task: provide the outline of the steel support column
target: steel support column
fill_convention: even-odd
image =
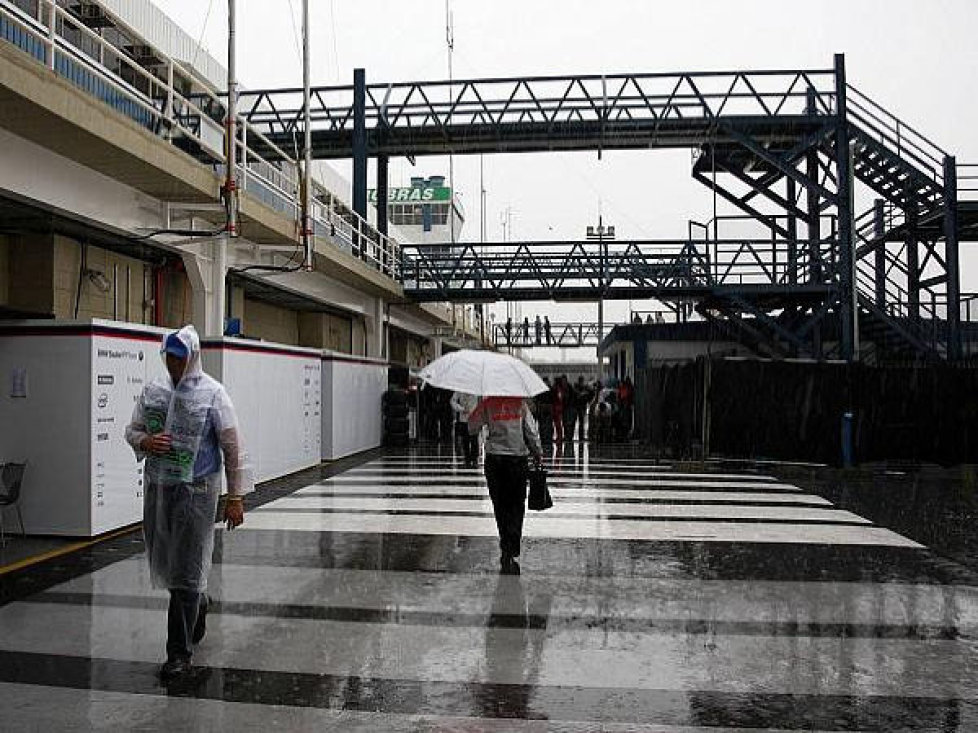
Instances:
[[[366,92],[365,69],[359,68],[354,70],[354,85],[353,108],[354,125],[352,140],[353,166],[352,200],[354,212],[365,220],[367,219],[367,171],[368,161],[366,115]]]
[[[886,312],[886,245],[884,238],[886,233],[885,214],[885,203],[883,199],[875,199],[874,204],[874,237],[877,241],[874,256],[874,271],[875,303],[882,311]]]
[[[954,156],[946,156],[943,161],[944,195],[945,210],[944,216],[945,256],[947,283],[948,359],[953,361],[962,359],[962,350],[960,320],[960,276],[957,207],[957,179],[956,160]]]
[[[847,90],[844,55],[835,54],[836,104],[837,124],[835,134],[835,153],[838,184],[838,268],[839,312],[841,325],[840,342],[841,358],[851,362],[855,357],[855,317],[853,268],[854,264],[853,232],[852,167],[846,111]]]
[[[787,228],[788,236],[788,276],[787,281],[791,284],[797,284],[799,271],[798,262],[797,217],[794,210],[796,199],[796,184],[794,179],[788,178],[786,180],[787,192],[786,190],[787,198],[791,206],[788,210]]]
[[[906,192],[905,214],[906,230],[905,238],[907,265],[908,316],[914,320],[920,318],[920,271],[918,243],[919,239],[918,227],[919,217],[918,203],[913,192],[909,186]]]
[[[388,218],[389,206],[388,202],[389,182],[389,157],[385,155],[377,155],[377,200],[376,204],[377,212],[377,228],[380,234],[384,236],[388,236]]]
[[[818,192],[811,188],[806,188],[806,199],[808,212],[809,272],[808,282],[812,284],[823,282],[821,255],[821,212]],[[819,153],[817,149],[812,149],[806,155],[806,175],[811,180],[818,180],[819,164]]]

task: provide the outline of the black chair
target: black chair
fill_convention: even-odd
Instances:
[[[0,463],[0,547],[6,544],[4,531],[3,516],[3,509],[8,506],[15,506],[22,533],[26,538],[26,533],[19,504],[20,491],[26,463]]]

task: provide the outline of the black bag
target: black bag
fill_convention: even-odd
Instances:
[[[535,468],[530,470],[528,474],[529,480],[529,486],[528,509],[535,511],[542,511],[550,508],[554,505],[547,486],[547,471],[543,468]]]

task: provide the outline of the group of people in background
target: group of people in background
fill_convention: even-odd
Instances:
[[[545,316],[541,319],[537,314],[531,331],[531,325],[528,317],[524,317],[522,324],[517,323],[514,330],[513,318],[508,317],[505,324],[505,331],[507,344],[519,343],[526,344],[534,343],[539,346],[544,344],[551,345],[555,342],[549,317]]]
[[[598,381],[588,384],[582,375],[574,384],[565,375],[561,375],[552,383],[545,377],[549,390],[534,399],[534,413],[539,424],[542,442],[560,445],[577,440],[605,443],[630,439],[633,429],[634,407],[634,386],[628,376],[621,381],[610,379],[603,385]]]
[[[560,445],[575,441],[591,441],[597,443],[617,442],[630,439],[633,433],[635,392],[632,380],[627,376],[621,380],[610,378],[603,383],[598,381],[588,382],[582,376],[572,383],[565,374],[552,381],[544,379],[550,389],[531,400],[531,408],[539,427],[542,443]],[[419,392],[419,438],[433,442],[456,444],[468,465],[474,465],[479,446],[467,433],[464,425],[466,417],[475,407],[476,398],[427,387]]]

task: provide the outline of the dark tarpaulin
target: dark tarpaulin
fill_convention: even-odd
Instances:
[[[849,409],[853,414],[854,447],[856,461],[901,460],[949,465],[975,461],[974,437],[978,437],[978,369],[941,366],[897,367],[870,367],[857,364],[726,359],[700,359],[695,362],[639,370],[636,380],[636,429],[639,437],[651,444],[657,453],[679,457],[697,456],[701,451],[704,420],[708,428],[708,450],[711,455],[761,459],[797,460],[836,463],[840,462],[842,415]]]

